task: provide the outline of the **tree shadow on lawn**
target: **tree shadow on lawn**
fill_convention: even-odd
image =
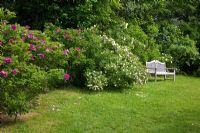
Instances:
[[[114,93],[121,93],[125,91],[123,90],[130,89],[133,87],[131,86],[123,89],[121,88],[113,88],[115,87],[111,88],[113,87],[106,88],[103,90],[96,90],[98,91],[91,90],[85,87],[71,86],[66,86],[68,87],[63,87],[55,89],[56,90],[60,90],[73,91],[78,93],[87,94],[94,94],[107,92]]]

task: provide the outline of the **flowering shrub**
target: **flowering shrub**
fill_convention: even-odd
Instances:
[[[29,30],[29,27],[23,27],[17,24],[8,24],[5,18],[10,18],[15,15],[7,16],[5,15],[10,15],[8,11],[6,12],[9,14],[3,13],[4,10],[0,9],[0,15],[4,17],[0,21],[0,93],[0,112],[6,113],[10,115],[17,115],[28,111],[31,105],[30,103],[38,94],[47,90],[51,87],[64,82],[64,69],[68,62],[67,63],[68,56],[63,53],[64,52],[63,45],[57,42],[50,41],[46,35],[39,31],[35,31]],[[54,68],[63,68],[62,71],[58,71],[50,70]]]
[[[103,36],[104,40],[107,44],[110,44],[110,49],[113,49],[114,51],[115,52],[111,53],[108,51],[106,51],[102,52],[102,54],[109,58],[105,59],[108,61],[103,61],[103,67],[106,75],[108,79],[108,85],[111,86],[119,88],[120,87],[127,87],[134,82],[137,83],[142,84],[146,83],[147,79],[147,73],[146,73],[144,68],[139,62],[138,58],[131,52],[129,47],[125,46],[122,46],[115,42],[114,39],[110,38],[106,37],[108,36]]]
[[[132,49],[129,45],[125,46],[117,43],[114,39],[105,35],[100,35],[99,31],[95,27],[85,30],[79,31],[81,30],[64,30],[56,27],[52,25],[48,25],[45,33],[50,36],[52,40],[57,41],[64,44],[65,49],[70,49],[70,52],[66,51],[64,52],[69,56],[68,61],[69,72],[71,75],[71,80],[74,85],[84,86],[85,85],[90,89],[97,90],[101,90],[105,88],[110,86],[119,88],[119,87],[123,88],[128,86],[135,82],[141,84],[145,83],[147,79],[147,75],[143,66],[139,62],[138,57],[134,56],[131,50]],[[94,79],[94,81],[91,80]]]
[[[28,111],[31,105],[30,106],[30,101],[41,92],[43,91],[43,90],[46,86],[46,81],[45,76],[46,78],[46,72],[40,70],[40,68],[34,65],[26,65],[26,63],[19,63],[13,65],[17,68],[10,70],[11,69],[1,70],[0,83],[1,84],[0,91],[0,111],[8,114],[17,116],[17,115]]]
[[[103,71],[97,72],[99,71],[90,70],[88,69],[85,73],[86,78],[87,80],[86,84],[89,89],[97,91],[95,90],[102,90],[106,87],[108,83],[107,84],[107,80],[106,76],[101,72]]]

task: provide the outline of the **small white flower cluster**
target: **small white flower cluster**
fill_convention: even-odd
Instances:
[[[121,28],[122,27],[125,29],[129,28],[128,27],[128,23],[124,22],[121,24]]]
[[[107,45],[105,44],[109,45],[113,46],[111,47],[112,49],[117,51],[118,50],[120,49],[120,46],[113,38],[109,37],[108,37],[105,35],[101,36],[100,37],[102,38],[105,45]]]
[[[164,62],[171,63],[172,65],[173,61],[173,57],[172,56],[168,54],[163,53],[160,55],[162,55],[159,60],[163,61]]]
[[[102,71],[87,70],[85,74],[86,74],[87,84],[87,86],[88,88],[96,91],[97,90],[103,90],[103,88],[107,86],[107,78],[103,75]]]

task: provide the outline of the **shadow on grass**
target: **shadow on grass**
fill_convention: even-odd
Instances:
[[[62,90],[71,91],[84,94],[94,94],[108,92],[113,93],[111,92],[116,93],[121,93],[126,89],[131,89],[131,86],[123,89],[119,88],[113,88],[115,87],[111,88],[113,87],[106,88],[103,90],[96,90],[96,91],[88,89],[89,88],[84,87],[70,86],[65,86],[67,87],[62,87],[54,89],[55,90]]]
[[[33,117],[38,115],[38,113],[34,112],[28,112],[30,113],[23,114],[18,116],[16,120],[15,121],[15,117],[13,115],[12,117],[8,115],[1,113],[0,114],[0,128],[8,127],[13,125],[17,123],[21,123],[25,122],[30,119],[33,118]],[[1,129],[0,131],[1,133]]]

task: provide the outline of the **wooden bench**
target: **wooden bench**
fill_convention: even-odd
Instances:
[[[173,80],[175,81],[175,77],[176,73],[174,68],[166,68],[166,63],[163,63],[157,60],[154,60],[150,62],[146,62],[146,67],[149,74],[150,72],[150,74],[155,76],[155,81],[157,80],[157,76],[161,75],[165,77],[163,78],[166,79],[168,75],[169,75],[173,76]]]

